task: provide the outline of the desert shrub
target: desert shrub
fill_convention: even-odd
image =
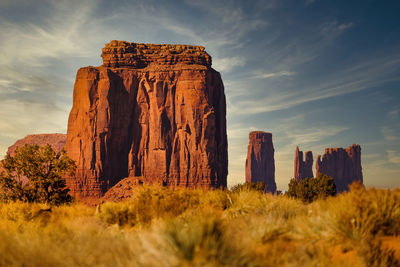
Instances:
[[[350,192],[342,195],[336,199],[331,210],[333,218],[333,221],[336,232],[345,237],[356,241],[380,234],[386,234],[395,235],[400,233],[400,194],[399,190],[378,190],[374,188],[366,190],[362,184],[355,183],[350,186]]]
[[[394,250],[382,246],[382,242],[379,238],[374,238],[368,237],[370,238],[363,239],[359,245],[357,252],[363,261],[366,266],[377,267],[381,267],[400,266],[400,260],[396,258]]]
[[[336,195],[336,186],[333,178],[323,174],[319,174],[316,178],[308,178],[302,179],[299,181],[294,180],[296,179],[291,179],[289,185],[288,191],[286,193],[287,196],[297,198],[302,200],[305,202],[310,203],[317,199]]]
[[[118,203],[106,203],[101,205],[99,215],[101,219],[110,224],[128,225],[133,226],[139,224],[148,224],[154,219],[164,217],[173,217],[182,213],[190,207],[198,206],[200,202],[199,197],[199,192],[195,190],[174,190],[163,187],[151,186],[144,186],[136,189],[131,200],[126,202]]]
[[[246,182],[242,184],[238,184],[232,187],[231,190],[232,193],[236,193],[242,191],[255,191],[264,192],[266,185],[264,182],[256,182],[258,183],[252,182]]]
[[[58,205],[71,201],[71,196],[67,193],[70,191],[66,187],[66,181],[64,175],[73,175],[76,168],[75,164],[66,154],[64,150],[59,153],[55,152],[50,145],[43,147],[36,145],[26,145],[16,149],[14,156],[7,154],[4,160],[0,162],[5,171],[0,174],[0,193],[3,200],[30,202],[48,203],[54,205]]]
[[[227,191],[217,190],[204,191],[200,189],[196,190],[184,189],[171,189],[166,187],[156,186],[143,186],[135,189],[133,196],[129,201],[118,203],[103,203],[99,209],[98,215],[101,219],[109,224],[117,224],[121,225],[132,226],[140,224],[145,225],[151,223],[152,219],[165,218],[169,218],[177,216],[189,209],[194,209],[201,207],[211,209],[226,210],[232,203]]]
[[[256,213],[264,213],[266,206],[270,200],[265,194],[253,190],[249,191],[243,190],[229,195],[231,203],[230,207],[227,210],[227,215],[233,218],[235,217],[242,216],[247,214]]]
[[[178,266],[248,266],[252,259],[246,255],[246,251],[240,248],[240,242],[236,242],[229,233],[227,222],[216,213],[208,211],[201,211],[191,216],[183,218],[178,218],[167,222],[161,232],[166,241],[166,246],[169,252],[175,255],[179,260]]]
[[[232,199],[229,193],[230,192],[226,190],[222,190],[218,189],[219,190],[211,190],[205,191],[201,190],[197,190],[199,195],[199,204],[197,204],[201,207],[223,210],[229,209],[232,204]]]

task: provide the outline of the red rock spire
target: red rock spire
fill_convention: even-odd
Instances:
[[[276,192],[275,173],[274,150],[272,139],[272,134],[270,133],[259,131],[254,131],[249,133],[249,139],[248,152],[246,162],[246,182],[264,182],[266,185],[266,192]]]
[[[299,150],[299,148],[297,145],[295,154],[294,171],[294,178],[298,181],[305,178],[311,178],[313,177],[313,173],[312,169],[313,165],[313,155],[311,151],[307,151],[305,154],[305,161],[303,161],[303,152]]]

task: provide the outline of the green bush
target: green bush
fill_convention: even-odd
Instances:
[[[9,201],[36,202],[57,205],[71,201],[71,196],[67,193],[70,191],[66,187],[66,181],[63,175],[73,175],[76,168],[74,161],[69,158],[64,150],[59,153],[55,152],[50,145],[42,147],[37,145],[26,145],[16,149],[14,156],[7,154],[5,158],[0,162],[4,170],[0,175],[0,195],[3,200]]]
[[[296,179],[291,179],[289,184],[289,188],[285,195],[296,198],[300,199],[305,202],[310,203],[317,199],[321,198],[325,198],[329,196],[336,196],[336,186],[333,178],[323,174],[319,174],[316,178],[308,178],[302,179],[299,181],[294,180]]]
[[[252,182],[246,182],[242,184],[238,184],[232,187],[231,190],[232,193],[237,193],[241,191],[255,191],[264,192],[265,190],[266,184],[263,182],[256,182],[258,183]]]

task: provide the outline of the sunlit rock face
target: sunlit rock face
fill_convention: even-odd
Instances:
[[[325,154],[321,157],[319,154],[318,156],[316,165],[317,175],[321,173],[333,177],[335,181],[336,187],[338,192],[348,190],[348,186],[355,181],[360,181],[358,182],[363,183],[363,178],[361,162],[361,149],[360,145],[353,145],[345,149],[343,148],[325,148]]]
[[[156,183],[174,187],[199,187],[204,188],[227,187],[227,160],[226,109],[224,89],[220,74],[211,67],[211,57],[204,51],[204,47],[183,45],[162,45],[131,43],[123,41],[112,41],[102,49],[103,65],[98,67],[85,67],[78,70],[74,87],[73,106],[69,117],[66,149],[70,157],[77,162],[77,177],[68,179],[67,183],[74,195],[80,197],[100,197],[111,187],[126,177],[141,176],[144,183]]]
[[[13,145],[8,148],[8,152],[10,155],[14,155],[16,148],[24,146],[25,144],[32,145],[46,146],[48,143],[56,152],[60,152],[64,147],[66,143],[67,136],[68,135],[64,134],[54,133],[56,134],[34,134],[28,135],[24,138],[16,141]]]
[[[313,176],[313,170],[312,172],[313,164],[313,155],[311,151],[309,151],[305,152],[305,160],[303,160],[303,152],[299,150],[299,147],[296,147],[295,157],[294,166],[294,177],[296,181],[300,181],[301,179],[308,178],[312,178]]]
[[[264,182],[266,186],[265,192],[276,192],[275,172],[274,149],[272,139],[272,134],[270,133],[259,131],[254,131],[249,133],[249,141],[247,157],[246,162],[245,172],[246,178],[246,182]]]

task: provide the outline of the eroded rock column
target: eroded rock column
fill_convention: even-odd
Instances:
[[[343,148],[325,148],[325,154],[321,157],[319,154],[318,156],[316,165],[317,175],[321,173],[333,177],[335,181],[337,192],[341,192],[347,190],[349,185],[355,181],[360,181],[358,182],[363,183],[363,178],[361,162],[361,149],[360,145],[353,145],[345,149]]]
[[[305,160],[303,160],[303,152],[299,150],[299,149],[298,145],[296,148],[294,166],[294,177],[296,181],[300,181],[301,179],[308,178],[312,178],[313,176],[313,169],[312,171],[313,165],[313,155],[311,151],[309,151],[305,152]]]
[[[264,182],[266,185],[266,192],[276,192],[275,172],[274,149],[272,139],[272,134],[270,133],[259,131],[254,131],[249,133],[249,141],[247,157],[246,162],[246,182]]]

